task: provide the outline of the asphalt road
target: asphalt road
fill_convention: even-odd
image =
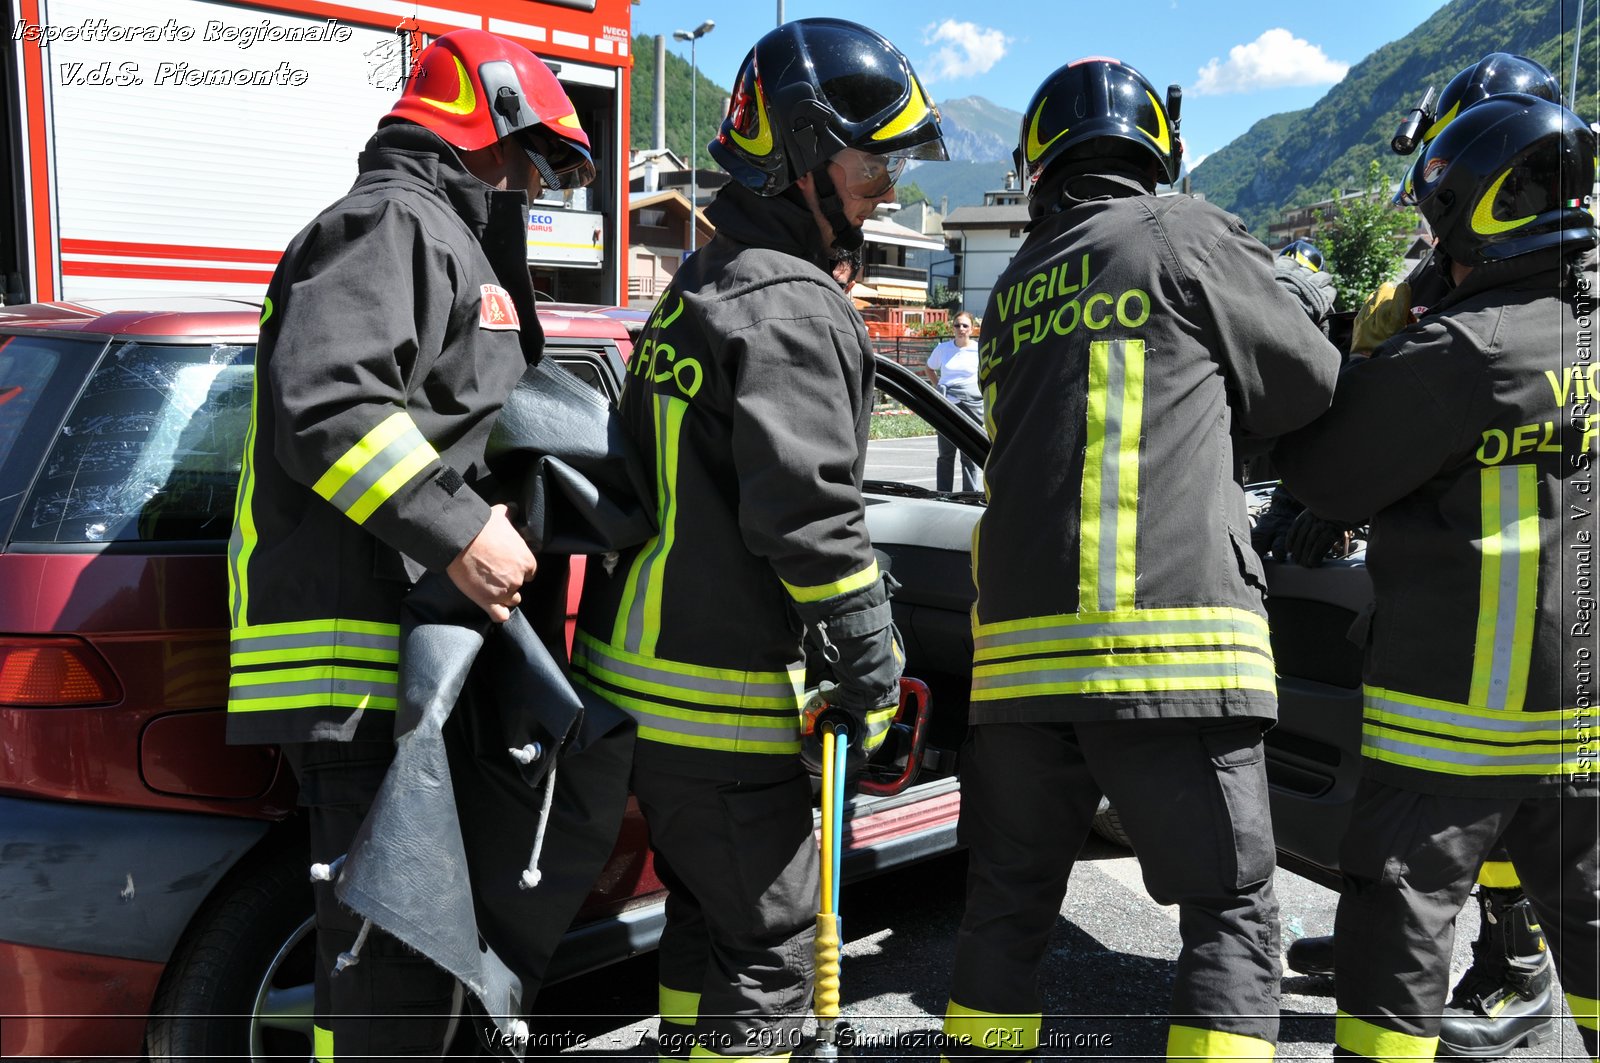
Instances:
[[[1144,891],[1136,858],[1127,851],[1092,838],[1075,869],[1040,975],[1045,998],[1045,1044],[1037,1059],[1162,1057],[1165,1043],[1165,1016],[1178,949],[1176,908],[1157,906]],[[857,1058],[911,1061],[937,1059],[928,1036],[938,1029],[946,1001],[949,962],[962,906],[964,859],[959,853],[845,888],[841,908],[844,932],[843,1011],[857,1033]],[[538,1010],[546,1016],[533,1028],[535,1051],[569,1058],[650,1059],[656,988],[653,956],[647,956],[550,988],[538,1000]],[[1280,1057],[1327,1057],[1331,1054],[1335,1008],[1331,978],[1312,978],[1284,972]],[[1277,880],[1285,945],[1298,936],[1330,932],[1336,901],[1335,893],[1291,873],[1279,872]],[[1555,1039],[1514,1054],[1518,1060],[1585,1059],[1572,1019],[1562,1018]],[[1470,962],[1468,947],[1477,932],[1476,905],[1471,903],[1459,921],[1452,982]]]

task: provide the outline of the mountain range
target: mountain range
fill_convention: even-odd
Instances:
[[[1192,187],[1213,202],[1240,215],[1252,230],[1263,237],[1269,222],[1287,207],[1328,197],[1336,188],[1357,188],[1375,157],[1391,181],[1400,177],[1412,160],[1394,155],[1386,146],[1398,123],[1430,83],[1440,92],[1454,73],[1492,51],[1507,51],[1535,58],[1554,71],[1565,90],[1571,76],[1571,31],[1575,5],[1544,0],[1450,0],[1409,35],[1381,47],[1352,67],[1346,77],[1310,108],[1264,117],[1242,135],[1209,156],[1192,173]],[[984,191],[1003,188],[1023,116],[977,95],[939,102],[950,163],[914,163],[903,180],[916,185],[936,208],[981,204]],[[653,38],[635,37],[632,89],[634,147],[650,146],[654,57]],[[688,131],[689,63],[668,53],[668,144],[678,150]],[[1597,42],[1600,38],[1600,11],[1586,22],[1577,83],[1579,112],[1596,116]],[[727,92],[701,75],[699,83],[698,141],[704,166],[703,145],[716,134]]]

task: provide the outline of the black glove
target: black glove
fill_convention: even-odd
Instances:
[[[1339,544],[1352,529],[1349,524],[1331,521],[1319,517],[1309,510],[1304,510],[1295,519],[1287,534],[1287,554],[1285,559],[1304,567],[1319,567],[1335,546]]]
[[[1287,490],[1280,486],[1273,490],[1267,509],[1260,515],[1251,531],[1251,544],[1261,558],[1273,557],[1284,562],[1289,557],[1288,540],[1291,527],[1305,508]]]
[[[1301,302],[1312,321],[1321,323],[1332,309],[1337,292],[1331,275],[1324,271],[1313,271],[1287,257],[1280,256],[1275,259],[1275,279],[1289,289]]]
[[[893,579],[886,574],[880,580],[856,592],[820,603],[797,604],[808,631],[837,683],[828,698],[830,704],[849,713],[856,724],[851,746],[869,755],[882,745],[899,703],[899,681],[904,665],[904,648],[891,617],[889,601]]]

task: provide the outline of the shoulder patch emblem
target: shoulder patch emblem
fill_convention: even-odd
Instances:
[[[520,330],[520,323],[515,306],[508,292],[503,288],[496,285],[485,284],[481,286],[480,328],[494,330]]]

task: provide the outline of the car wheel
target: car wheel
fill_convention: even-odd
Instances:
[[[313,1017],[314,946],[311,890],[304,857],[278,847],[261,854],[229,876],[196,917],[169,964],[157,994],[146,1046],[151,1063],[193,1059],[237,1059],[310,1058]]]
[[[1105,840],[1121,847],[1132,849],[1131,842],[1121,822],[1119,813],[1103,795],[1092,823],[1092,831]]]

